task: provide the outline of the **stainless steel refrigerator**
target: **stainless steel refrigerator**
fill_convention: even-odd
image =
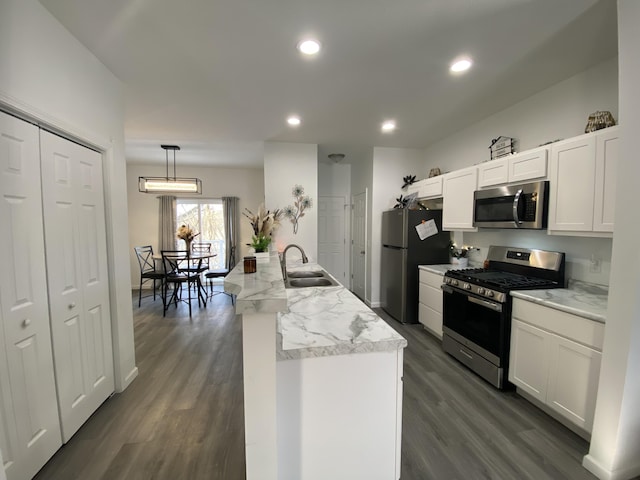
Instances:
[[[449,263],[449,251],[450,233],[442,231],[442,210],[419,210],[395,209],[383,212],[382,223],[381,295],[381,306],[390,316],[403,323],[418,323],[418,304],[419,285],[418,265]],[[435,223],[438,233],[421,240],[415,226],[432,219]]]

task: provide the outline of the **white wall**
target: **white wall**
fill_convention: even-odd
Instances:
[[[122,84],[36,0],[1,0],[0,9],[0,101],[32,117],[52,125],[97,147],[104,152],[105,202],[107,225],[107,243],[110,274],[110,286],[116,391],[122,391],[136,375],[128,248],[126,172],[124,154],[124,110]]]
[[[437,166],[444,172],[472,165],[487,160],[490,140],[500,135],[510,136],[518,139],[518,151],[526,150],[555,139],[566,138],[584,133],[584,129],[589,113],[598,110],[610,110],[617,120],[618,112],[617,58],[609,60],[549,88],[431,146],[424,151],[426,162],[426,171]],[[473,233],[464,232],[462,243],[456,235],[456,242],[482,248],[470,258],[481,260],[485,258],[487,248],[492,244],[546,249],[565,252],[567,256],[567,277],[588,282],[609,285],[612,239],[548,236],[543,232],[502,230]],[[600,262],[600,272],[593,271],[590,263],[592,256]]]
[[[601,479],[630,479],[640,475],[640,380],[637,372],[640,356],[640,257],[638,253],[638,239],[640,235],[636,202],[629,202],[637,193],[640,170],[635,142],[640,132],[640,120],[637,113],[640,108],[640,97],[637,87],[640,83],[640,60],[636,49],[640,42],[640,3],[635,0],[618,0],[618,17],[620,72],[620,118],[621,130],[620,157],[618,164],[615,229],[613,244],[612,267],[605,336],[594,425],[589,454],[584,460],[584,465]]]
[[[584,133],[588,115],[597,110],[608,110],[618,120],[617,58],[613,58],[559,83],[428,147],[424,152],[426,163],[425,173],[435,167],[440,167],[443,173],[486,161],[490,158],[488,148],[492,139],[502,135],[517,139],[517,151],[523,151],[554,140],[572,137]]]
[[[370,292],[370,303],[372,307],[380,306],[380,275],[381,253],[381,224],[383,211],[393,208],[399,196],[407,193],[401,189],[403,182],[403,177],[410,175],[416,175],[423,169],[423,151],[414,149],[375,147],[373,153],[373,173],[371,202],[371,234],[370,241],[371,247],[369,248],[371,263],[370,288],[366,289]]]
[[[140,165],[130,164],[127,167],[128,212],[129,232],[129,257],[132,287],[137,288],[140,279],[138,262],[132,247],[151,244],[154,248],[154,252],[158,252],[159,211],[158,194],[147,194],[138,192],[138,176],[165,176],[165,166]],[[264,201],[264,178],[263,169],[195,167],[177,167],[178,176],[200,178],[202,182],[202,195],[192,196],[198,198],[220,198],[224,196],[235,196],[239,198],[239,211],[243,212],[246,207],[256,214],[259,204]],[[246,244],[251,242],[252,230],[248,219],[240,214],[240,249],[235,259],[239,261],[247,254],[249,248]],[[191,196],[183,195],[179,198]]]
[[[284,219],[283,223],[274,235],[276,248],[281,251],[289,244],[296,244],[302,247],[310,260],[317,261],[317,212],[318,188],[317,144],[298,144],[271,142],[266,142],[264,149],[264,190],[267,209],[283,208],[289,205],[293,205],[295,199],[292,195],[292,190],[295,185],[301,185],[304,189],[304,195],[310,197],[312,201],[312,208],[304,211],[304,216],[300,218],[297,235],[293,233],[293,227],[288,219]],[[297,250],[293,249],[287,253],[287,259],[299,258]]]

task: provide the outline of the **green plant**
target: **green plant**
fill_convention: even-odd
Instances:
[[[256,253],[265,252],[268,250],[268,247],[271,242],[271,236],[266,236],[261,233],[260,234],[252,236],[252,241],[250,245],[254,248]]]

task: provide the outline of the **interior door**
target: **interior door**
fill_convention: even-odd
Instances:
[[[61,445],[61,440],[56,397],[47,298],[40,179],[38,127],[0,112],[0,224],[2,228],[0,247],[3,257],[0,279],[0,446],[8,479],[32,478]]]
[[[343,284],[346,283],[348,267],[345,260],[346,256],[345,209],[346,204],[344,196],[320,196],[318,203],[318,259],[320,264],[332,275]]]
[[[41,131],[41,147],[48,283],[56,377],[63,439],[65,443],[114,390],[105,226],[101,155],[93,151],[52,134]]]
[[[366,297],[366,233],[367,227],[366,223],[367,201],[367,189],[363,192],[358,194],[353,197],[352,219],[352,267],[352,284],[351,288],[354,294],[365,301]]]

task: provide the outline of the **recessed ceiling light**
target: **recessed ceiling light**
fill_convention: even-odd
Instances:
[[[291,126],[296,126],[300,125],[301,121],[299,117],[297,116],[291,116],[287,119],[287,123]]]
[[[381,127],[382,132],[387,133],[389,133],[395,130],[396,126],[395,122],[393,121],[384,121]]]
[[[468,70],[472,65],[472,60],[469,58],[461,58],[453,62],[450,67],[450,71],[453,73],[460,73]]]
[[[300,42],[297,47],[300,52],[307,55],[314,55],[319,52],[321,47],[319,41],[309,39],[304,41]]]

